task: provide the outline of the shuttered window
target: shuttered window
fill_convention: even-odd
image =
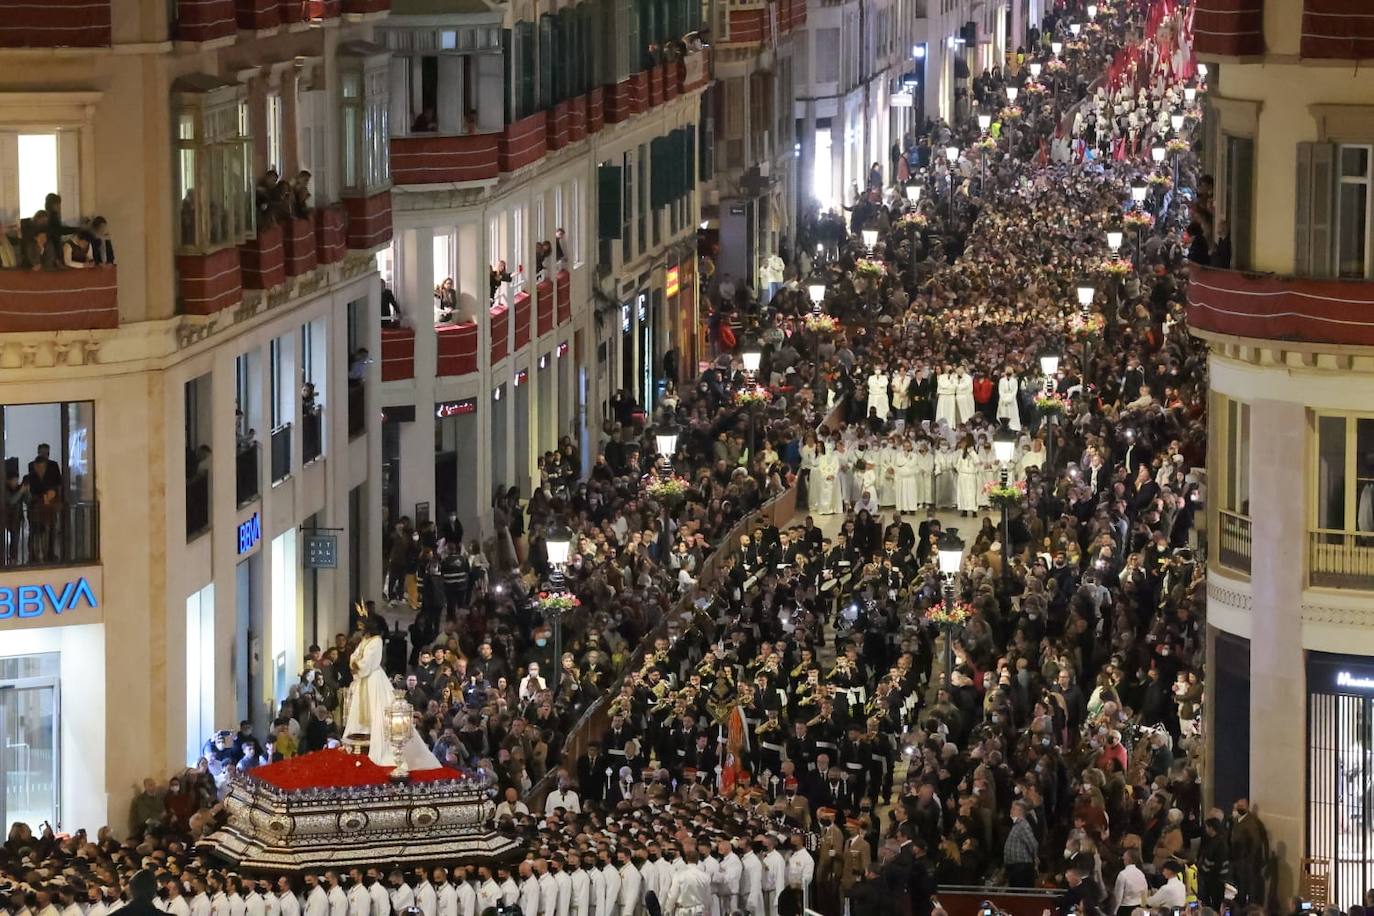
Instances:
[[[1334,239],[1333,226],[1336,179],[1336,146],[1329,143],[1303,142],[1298,144],[1297,160],[1295,232],[1295,272],[1300,275],[1321,278],[1335,277]]]
[[[598,238],[603,240],[620,238],[622,221],[622,203],[621,192],[622,188],[621,167],[604,162],[598,169],[598,195],[597,199],[598,215]]]

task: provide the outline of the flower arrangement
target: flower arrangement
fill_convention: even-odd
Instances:
[[[1023,115],[1023,111],[1019,106],[1013,105],[1008,105],[1001,110],[999,114],[1000,119],[1004,121],[1015,121],[1020,119]]]
[[[928,622],[943,627],[963,626],[974,614],[974,609],[968,603],[956,601],[949,605],[943,601],[930,607],[924,614],[924,619]]]
[[[1173,154],[1188,152],[1192,147],[1187,141],[1178,137],[1168,139],[1165,145],[1166,151]]]
[[[1074,316],[1070,323],[1069,328],[1072,333],[1085,337],[1100,333],[1103,329],[1103,318],[1097,314],[1090,314],[1086,316],[1080,314]]]
[[[1036,406],[1043,412],[1047,414],[1063,413],[1067,407],[1067,400],[1060,395],[1051,393],[1052,394],[1043,394],[1036,399]]]
[[[740,388],[734,394],[733,401],[737,406],[750,407],[757,405],[766,404],[772,399],[766,387],[755,385]]]
[[[912,210],[903,214],[900,220],[900,224],[904,226],[920,229],[926,227],[928,223],[928,218],[922,213],[916,210]]]
[[[1042,71],[1051,74],[1061,74],[1067,71],[1067,65],[1056,57],[1045,63]]]
[[[1132,210],[1124,215],[1123,219],[1123,223],[1128,227],[1140,230],[1147,229],[1153,226],[1154,220],[1153,216],[1148,212],[1141,210]]]
[[[986,137],[979,140],[973,144],[976,149],[982,152],[987,153],[995,152],[997,148],[997,141],[991,137]]]
[[[580,600],[570,592],[564,591],[540,592],[536,599],[536,604],[540,611],[546,613],[562,614],[572,611],[581,605]]]
[[[1046,86],[1034,80],[1028,80],[1022,87],[1022,91],[1033,94],[1041,94],[1048,91]]]
[[[808,314],[804,320],[804,326],[809,331],[820,334],[833,334],[839,330],[839,323],[837,319],[830,315],[823,313],[818,314]]]
[[[1024,480],[1016,480],[1004,485],[997,481],[990,481],[984,485],[983,491],[994,504],[1015,503],[1025,496],[1026,490],[1026,484]]]
[[[855,270],[856,274],[865,277],[882,277],[885,273],[885,265],[881,260],[866,258],[861,258],[857,260]]]
[[[1103,261],[1101,268],[1102,272],[1108,276],[1113,278],[1120,279],[1128,276],[1131,270],[1131,262],[1118,257],[1110,257]]]
[[[672,475],[661,477],[654,477],[648,480],[645,487],[646,494],[651,498],[660,502],[671,503],[677,503],[685,499],[690,489],[688,481],[680,476]]]
[[[1172,186],[1172,181],[1169,176],[1159,171],[1148,176],[1147,181],[1148,183],[1157,187],[1166,188]]]

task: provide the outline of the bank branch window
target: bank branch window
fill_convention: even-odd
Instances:
[[[95,428],[93,403],[82,402],[0,405],[0,439],[3,443],[5,499],[0,500],[0,566],[10,568],[88,563],[98,560],[98,506],[95,482]]]
[[[248,128],[248,110],[242,86],[197,73],[178,80],[174,97],[177,182],[177,237],[180,248],[204,252],[239,244],[255,232],[252,171],[252,146]]]
[[[36,827],[44,822],[60,824],[59,707],[59,652],[42,653],[0,657],[0,823],[8,825],[20,821]]]
[[[1363,891],[1374,884],[1374,793],[1371,789],[1371,778],[1374,774],[1374,671],[1367,658],[1310,652],[1307,667],[1308,703],[1308,857],[1330,874],[1328,901],[1344,910],[1361,901]]]

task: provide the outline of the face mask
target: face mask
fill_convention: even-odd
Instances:
[[[537,646],[542,647],[547,644],[547,639],[540,638],[535,641]]]

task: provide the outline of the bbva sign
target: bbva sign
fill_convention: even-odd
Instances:
[[[38,618],[47,615],[56,616],[85,607],[94,610],[100,607],[94,590],[85,576],[58,586],[51,584],[23,584],[15,586],[0,586],[0,621]]]

